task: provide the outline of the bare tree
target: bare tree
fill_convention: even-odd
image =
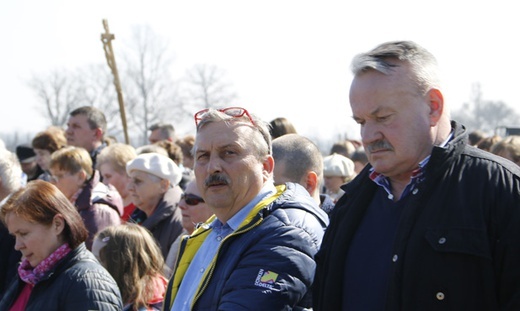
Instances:
[[[213,107],[213,108],[230,105],[238,96],[231,90],[232,86],[225,79],[225,71],[213,65],[203,64],[197,64],[186,72],[186,77],[184,80],[183,89],[184,95],[183,97],[184,109],[188,108],[192,115],[194,106],[201,109]]]
[[[93,106],[102,110],[107,117],[107,132],[111,135],[118,137],[122,135],[122,124],[118,112],[119,108],[117,102],[116,94],[112,84],[112,77],[106,66],[100,64],[98,65],[92,65],[72,71],[70,70],[55,70],[47,75],[34,75],[29,82],[29,86],[36,94],[42,104],[38,108],[43,116],[50,121],[50,125],[61,126],[65,126],[71,111],[80,106]]]
[[[519,116],[512,108],[502,101],[495,101],[483,100],[482,91],[480,83],[475,83],[472,88],[471,101],[463,104],[462,108],[452,113],[452,118],[465,125],[467,129],[471,131],[479,129],[490,134],[494,132],[497,127],[514,125],[518,122]]]
[[[177,97],[176,86],[171,76],[170,67],[172,60],[168,52],[168,43],[152,31],[149,26],[138,26],[133,29],[133,34],[129,47],[123,55],[123,62],[120,68],[123,72],[122,79],[122,86],[125,91],[125,105],[128,109],[129,127],[139,130],[141,143],[146,143],[147,131],[150,125],[158,121],[175,120],[176,111],[181,107]]]
[[[34,75],[28,83],[29,87],[33,90],[41,101],[42,105],[37,107],[43,116],[50,120],[51,125],[62,126],[67,122],[69,112],[76,107],[87,104],[86,91],[84,80],[81,75],[70,71],[62,70],[56,70],[46,75]]]

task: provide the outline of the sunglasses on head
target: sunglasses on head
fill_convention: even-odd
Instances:
[[[185,201],[187,205],[193,206],[205,202],[204,199],[196,195],[189,193],[184,193],[181,195],[181,199]]]
[[[252,118],[248,111],[246,109],[239,107],[227,107],[229,108],[217,109],[217,110],[229,116],[237,118],[241,118],[241,117],[245,116],[250,120],[251,124],[255,126],[255,123]],[[196,127],[199,123],[202,119],[204,115],[210,109],[203,109],[195,114],[194,116]]]

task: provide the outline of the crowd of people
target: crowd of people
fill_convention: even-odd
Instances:
[[[350,87],[350,103],[355,121],[361,125],[361,140],[340,139],[324,154],[311,139],[299,134],[288,116],[265,122],[252,111],[237,107],[203,109],[195,113],[196,133],[177,138],[173,124],[160,122],[149,127],[148,145],[136,146],[108,140],[104,112],[88,105],[70,111],[66,129],[52,126],[35,135],[31,143],[19,145],[13,153],[0,145],[0,310],[423,310],[520,310],[520,194],[520,135],[503,137],[472,131],[451,119],[434,55],[412,41],[391,41],[356,56],[351,63],[354,78]]]

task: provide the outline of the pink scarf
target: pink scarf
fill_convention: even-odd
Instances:
[[[71,249],[67,243],[65,243],[56,250],[49,256],[43,260],[34,268],[31,267],[29,261],[26,259],[24,259],[18,268],[18,273],[21,279],[25,282],[29,284],[34,285],[38,283],[46,273],[52,269],[56,264],[59,261],[63,258],[69,253],[70,253]]]

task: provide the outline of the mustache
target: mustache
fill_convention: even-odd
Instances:
[[[230,180],[225,176],[221,174],[211,174],[213,175],[209,175],[205,180],[205,186],[208,187],[212,185],[219,185],[224,184],[226,185],[230,183]]]
[[[377,151],[382,150],[393,150],[393,147],[388,141],[384,140],[379,140],[377,141],[365,146],[366,150],[369,152]]]

